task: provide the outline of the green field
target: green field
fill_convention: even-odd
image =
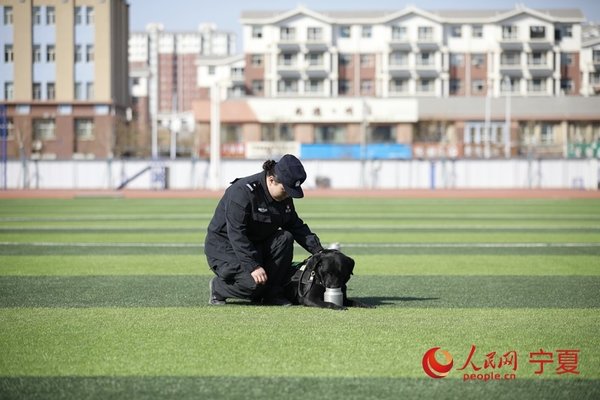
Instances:
[[[301,307],[257,307],[240,300],[222,308],[207,306],[209,271],[202,251],[204,236],[217,199],[161,199],[82,198],[71,200],[0,200],[0,398],[78,399],[91,398],[271,398],[275,399],[520,398],[600,398],[600,200],[314,199],[308,198],[295,202],[300,214],[325,243],[341,242],[343,251],[356,260],[355,275],[349,283],[349,296],[376,305],[377,309],[351,309],[343,312]],[[438,346],[452,354],[454,365],[447,378],[433,379],[426,375],[421,365],[424,352]],[[464,374],[514,374],[515,379],[462,381]],[[542,351],[550,354],[552,359],[538,375],[539,357],[529,354]],[[499,364],[505,353],[517,353],[517,368]],[[578,350],[577,360],[561,358],[566,350]],[[307,254],[298,247],[294,258],[301,261]],[[473,345],[476,349],[470,364],[466,361]]]

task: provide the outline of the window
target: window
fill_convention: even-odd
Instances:
[[[408,52],[392,52],[390,55],[390,65],[407,65],[408,63]]]
[[[307,57],[309,66],[319,66],[323,65],[323,60],[324,58],[323,53],[308,53]]]
[[[562,36],[568,38],[574,37],[573,36],[573,26],[571,25],[565,25],[562,30]]]
[[[346,95],[350,93],[351,89],[351,85],[349,80],[345,79],[340,79],[338,82],[338,94],[342,95]]]
[[[418,27],[418,39],[419,41],[423,41],[432,40],[433,38],[433,28],[431,27]]]
[[[418,91],[424,93],[433,92],[434,88],[434,80],[432,79],[420,79],[418,82]]]
[[[4,6],[3,10],[3,19],[4,25],[12,25],[13,23],[13,8],[9,6]]]
[[[94,140],[94,123],[93,119],[87,118],[76,118],[75,121],[75,134],[77,140]]]
[[[74,89],[74,96],[76,100],[83,100],[83,87],[81,82],[75,82]]]
[[[471,54],[471,65],[476,68],[481,68],[485,66],[486,60],[486,56],[485,54],[477,53],[473,53],[475,54]]]
[[[505,40],[513,40],[518,38],[518,30],[517,26],[511,25],[503,25],[502,28],[502,39]]]
[[[289,124],[262,124],[261,129],[261,141],[293,141],[294,137],[293,132]]]
[[[392,40],[407,40],[407,28],[404,26],[393,26],[392,29]]]
[[[51,6],[47,6],[46,9],[46,25],[55,25],[56,19],[55,8]]]
[[[46,88],[47,100],[54,100],[55,98],[55,83],[53,82],[47,82],[46,84]]]
[[[472,28],[472,37],[475,38],[482,38],[483,36],[483,26],[481,25],[473,25]]]
[[[82,61],[82,46],[80,45],[75,45],[74,54],[74,61],[77,63]]]
[[[503,52],[501,55],[501,65],[520,65],[520,52]]]
[[[295,28],[289,27],[281,27],[280,30],[280,39],[284,41],[290,41],[295,39]]]
[[[592,53],[592,60],[594,64],[600,64],[600,50],[593,50]]]
[[[561,84],[560,82],[561,87],[561,91],[565,93],[566,94],[572,94],[574,90],[573,81],[572,79],[561,79]]]
[[[571,53],[561,53],[561,65],[566,66],[570,66],[574,64],[574,55]]]
[[[483,94],[485,89],[485,82],[482,80],[475,80],[472,82],[471,89],[472,94]]]
[[[339,34],[341,38],[350,38],[351,36],[351,27],[347,25],[343,25],[339,27]]]
[[[345,143],[345,127],[337,125],[320,125],[315,127],[315,143]]]
[[[461,92],[462,88],[462,81],[459,79],[450,79],[449,86],[449,91],[451,95],[455,95]]]
[[[516,93],[520,91],[520,78],[512,77],[511,77],[507,79],[505,78],[501,80],[501,89],[503,93]]]
[[[223,124],[221,128],[221,136],[224,143],[238,143],[242,142],[241,128],[240,125]]]
[[[417,65],[422,66],[429,66],[433,65],[434,59],[433,53],[429,52],[423,52],[418,54],[417,59]]]
[[[4,99],[6,100],[10,100],[14,98],[14,86],[13,82],[5,82],[4,85]]]
[[[450,65],[456,67],[462,67],[464,64],[464,55],[462,54],[451,53],[450,56]]]
[[[77,6],[79,7],[75,7],[74,16],[75,21],[75,25],[80,25],[83,23],[82,8],[82,7]]]
[[[370,127],[369,132],[369,143],[392,143],[396,142],[393,126],[387,125],[376,126]]]
[[[534,52],[530,54],[529,59],[529,65],[539,66],[540,65],[545,65],[546,63],[546,54],[541,52]]]
[[[545,39],[546,34],[545,33],[545,27],[543,26],[531,26],[530,29],[530,39]]]
[[[39,6],[35,6],[33,7],[32,8],[32,24],[35,25],[41,25],[41,10]]]
[[[86,45],[86,62],[93,62],[94,60],[94,45]]]
[[[208,75],[212,76],[215,75],[216,69],[216,67],[212,65],[210,66],[208,66]]]
[[[14,56],[13,45],[11,44],[5,44],[4,49],[4,62],[7,63],[12,63],[14,60]]]
[[[253,54],[251,57],[251,65],[254,67],[261,67],[263,63],[263,56],[259,54]]]
[[[14,137],[14,122],[12,118],[6,118],[5,121],[5,125],[4,125],[6,136],[4,136],[8,139],[13,139]],[[0,123],[0,128],[2,128],[2,126]]]
[[[46,50],[46,61],[50,63],[55,62],[55,46],[53,45],[47,45]]]
[[[86,99],[89,100],[93,100],[94,96],[94,83],[92,82],[88,82],[86,85]]]
[[[278,65],[283,66],[292,66],[296,64],[296,54],[294,53],[284,53],[279,55],[278,60]]]
[[[544,79],[539,78],[535,78],[528,81],[528,91],[531,92],[536,93],[545,92],[546,88],[546,80]]]
[[[232,67],[231,70],[231,77],[234,79],[242,79],[243,81],[244,75],[244,68],[240,67]]]
[[[371,54],[361,54],[360,57],[360,64],[361,68],[369,68],[374,66],[374,56]]]
[[[450,36],[454,38],[461,38],[462,36],[462,26],[458,25],[454,25],[450,27]]]
[[[361,33],[361,37],[364,38],[371,38],[372,36],[372,26],[370,25],[363,25],[362,28]]]
[[[93,25],[94,23],[94,8],[92,7],[86,7],[86,24],[89,25]]]
[[[347,66],[351,65],[352,61],[352,56],[349,54],[339,54],[338,59],[339,66]]]
[[[281,93],[297,93],[298,91],[298,80],[292,80],[284,79],[278,81],[278,91]]]
[[[321,93],[323,92],[324,84],[324,80],[322,79],[311,79],[306,82],[306,92],[311,93]]]
[[[392,79],[390,82],[390,91],[393,93],[400,93],[407,92],[408,90],[408,81],[407,79],[403,79],[395,78],[397,79]]]
[[[33,119],[33,140],[50,140],[55,139],[55,119],[45,118],[47,119]]]
[[[593,85],[600,85],[600,72],[596,72],[594,73],[590,73],[589,80],[590,78],[590,83]]]
[[[541,144],[554,144],[553,126],[552,124],[546,123],[542,123],[540,132]]]
[[[264,89],[264,85],[263,80],[253,80],[251,84],[252,95],[253,94],[262,94]]]
[[[323,39],[322,34],[322,28],[320,27],[309,27],[307,33],[307,39],[310,41],[319,41]]]
[[[369,96],[374,94],[373,87],[373,81],[371,80],[361,80],[360,85],[360,94],[363,96]]]
[[[32,50],[32,60],[35,64],[37,62],[41,62],[41,46],[39,45],[33,45]]]
[[[262,38],[263,35],[262,30],[262,26],[252,26],[252,38],[258,38],[258,39]]]

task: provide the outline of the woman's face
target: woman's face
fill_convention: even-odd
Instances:
[[[273,199],[277,201],[282,201],[288,198],[290,196],[286,192],[284,187],[282,183],[277,183],[272,175],[267,178],[267,186],[270,194]]]

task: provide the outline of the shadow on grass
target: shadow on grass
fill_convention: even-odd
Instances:
[[[378,297],[371,296],[369,297],[351,297],[352,300],[356,300],[364,303],[377,306],[382,305],[391,305],[402,302],[429,301],[439,300],[439,297],[409,297],[405,296],[401,297],[391,296],[382,296]]]

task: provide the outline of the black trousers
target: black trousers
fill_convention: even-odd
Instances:
[[[293,273],[292,266],[294,240],[292,234],[286,231],[280,230],[264,242],[255,244],[263,262],[261,266],[265,269],[267,276],[266,284],[257,285],[250,272],[243,269],[241,265],[207,257],[209,266],[217,277],[213,282],[213,293],[224,299],[233,298],[256,300],[263,298],[283,297],[283,286]]]

